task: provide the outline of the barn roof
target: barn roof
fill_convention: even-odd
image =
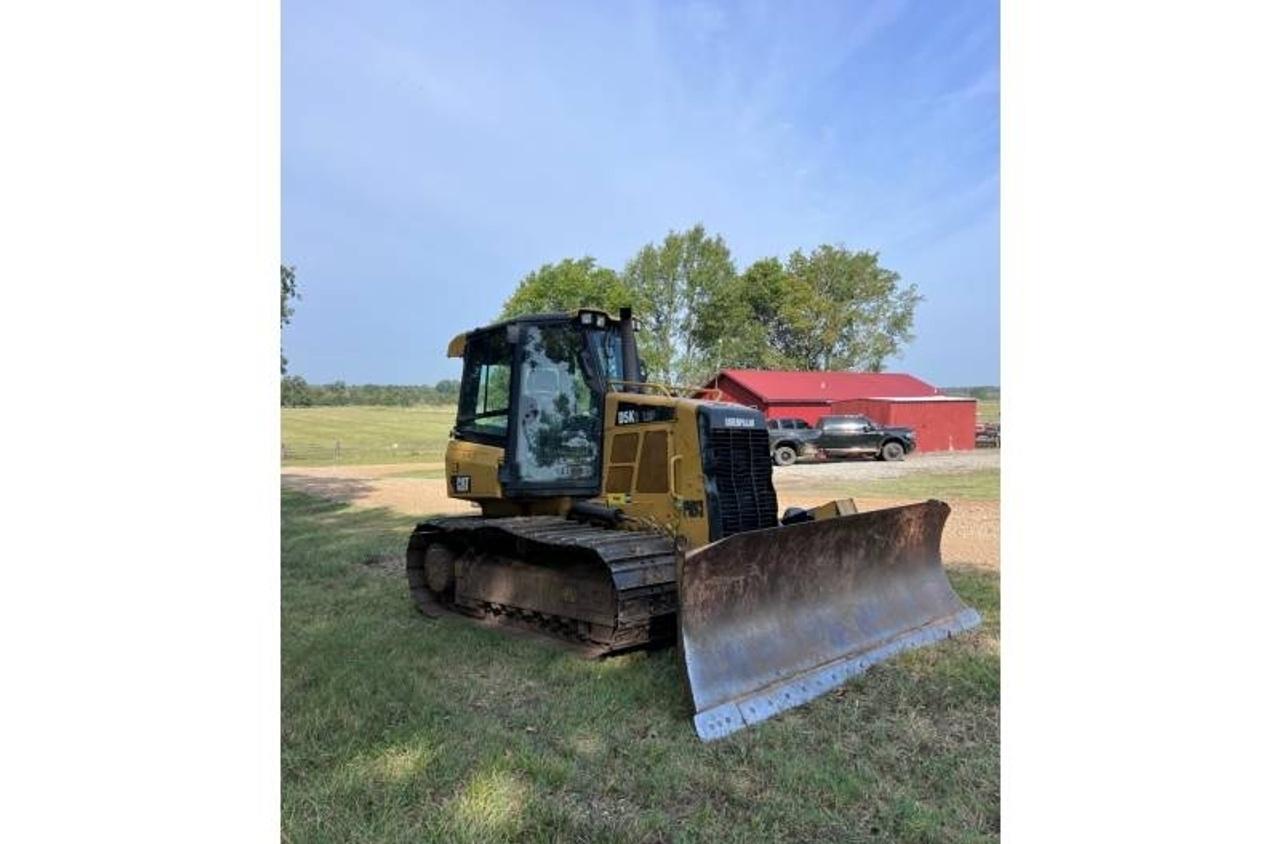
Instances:
[[[912,375],[901,373],[887,373],[753,370],[743,369],[724,369],[707,383],[706,387],[714,387],[725,379],[734,381],[766,402],[828,402],[854,398],[885,397],[923,397],[939,395],[939,390]]]

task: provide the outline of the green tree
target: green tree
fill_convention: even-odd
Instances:
[[[281,405],[289,407],[310,406],[314,403],[309,386],[301,376],[287,376],[282,379],[281,386]]]
[[[280,267],[281,298],[280,305],[280,325],[282,333],[281,344],[281,375],[285,375],[287,368],[287,359],[283,352],[283,328],[290,323],[295,311],[290,302],[295,299],[301,299],[297,284],[295,267],[282,265]]]
[[[661,245],[647,244],[628,262],[623,272],[623,282],[635,305],[642,329],[638,334],[638,343],[652,379],[669,383],[696,383],[710,374],[715,367],[700,339],[708,334],[702,325],[709,320],[718,320],[717,305],[723,302],[725,288],[733,283],[736,273],[729,249],[720,235],[709,237],[702,224],[682,232],[670,231]]]
[[[504,306],[501,317],[599,307],[615,313],[626,304],[636,308],[639,350],[653,380],[670,383],[700,384],[721,367],[879,370],[911,340],[915,307],[922,299],[914,285],[903,285],[898,274],[879,265],[879,254],[823,244],[807,254],[797,249],[784,262],[772,257],[756,261],[739,276],[725,241],[699,225],[684,231],[670,231],[660,244],[650,243],[641,248],[619,275],[588,257],[546,265],[526,276]]]
[[[599,308],[614,313],[627,302],[625,289],[614,270],[598,266],[594,258],[587,256],[580,259],[565,259],[556,264],[546,264],[525,277],[503,307],[500,318],[504,319],[529,314],[571,311],[580,308]]]
[[[843,247],[822,244],[807,255],[798,250],[792,253],[786,264],[786,292],[779,309],[779,334],[774,338],[785,357],[798,367],[808,369],[862,369],[879,372],[887,359],[897,354],[912,338],[915,307],[923,299],[914,284],[902,285],[899,274],[879,265],[878,253],[867,251],[852,252]]]
[[[791,364],[783,351],[787,342],[787,327],[781,317],[787,291],[787,277],[783,266],[777,258],[766,258],[755,262],[742,273],[717,288],[706,306],[693,334],[695,344],[712,371],[727,367],[748,368],[785,368]]]

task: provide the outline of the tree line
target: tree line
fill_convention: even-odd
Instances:
[[[624,306],[632,306],[637,318],[637,340],[651,380],[669,383],[700,384],[721,368],[848,369],[879,371],[912,340],[915,306],[923,299],[914,284],[903,284],[899,274],[880,265],[878,253],[824,244],[806,253],[797,249],[785,257],[763,257],[739,271],[723,238],[698,225],[684,231],[672,231],[659,243],[646,243],[619,271],[600,265],[590,256],[546,264],[526,276],[505,303],[500,318],[596,306],[614,313]]]
[[[362,405],[371,406],[456,405],[460,382],[452,379],[441,380],[434,385],[349,385],[340,380],[327,384],[310,385],[300,376],[286,376],[281,383],[281,407],[296,407]]]
[[[993,385],[980,386],[956,387],[943,388],[943,393],[950,396],[973,398],[981,400],[1000,400],[1000,387]]]

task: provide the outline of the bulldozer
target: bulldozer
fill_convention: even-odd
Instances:
[[[718,394],[648,382],[639,356],[632,312],[624,307],[616,316],[597,309],[516,318],[458,335],[447,353],[464,361],[458,412],[446,451],[445,476],[449,496],[478,505],[477,514],[431,518],[417,525],[407,545],[407,577],[411,596],[423,614],[459,613],[490,624],[554,638],[592,657],[676,644],[693,704],[695,733],[704,741],[716,740],[819,696],[895,653],[941,640],[980,624],[978,613],[958,599],[941,565],[941,537],[950,507],[938,500],[860,513],[850,498],[779,513],[765,419],[760,410],[718,400]]]

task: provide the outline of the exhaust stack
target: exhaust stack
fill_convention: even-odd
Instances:
[[[640,388],[633,384],[641,381],[638,355],[633,324],[632,311],[631,307],[621,307],[620,312],[620,329],[623,359],[623,380],[634,383],[623,386],[623,392],[639,392]]]

